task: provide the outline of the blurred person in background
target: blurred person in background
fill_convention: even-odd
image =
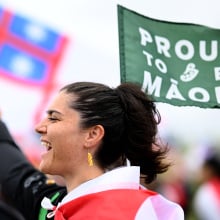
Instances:
[[[197,188],[194,195],[193,203],[193,207],[196,217],[196,219],[201,220],[219,220],[220,218],[220,152],[217,150],[211,150],[206,157],[200,171],[201,171],[200,175],[201,175],[200,183]]]
[[[0,219],[3,220],[25,220],[21,214],[14,208],[11,205],[7,204],[1,197],[0,202]]]
[[[8,203],[7,203],[3,197],[3,196],[0,192],[0,220],[25,220],[21,214],[21,213]],[[5,134],[3,131],[0,134],[0,143],[1,141],[1,140],[5,140]],[[0,112],[0,120],[1,118],[1,110]]]

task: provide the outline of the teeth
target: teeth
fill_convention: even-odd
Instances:
[[[52,148],[51,147],[50,143],[42,141],[41,144],[43,146],[44,146],[48,149]]]

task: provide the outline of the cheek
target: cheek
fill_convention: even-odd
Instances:
[[[80,156],[84,151],[84,141],[86,133],[80,132],[80,130],[76,127],[78,126],[73,126],[73,123],[59,123],[59,127],[55,127],[55,126],[51,127],[50,132],[50,139],[52,142],[53,147],[54,151],[54,158],[65,161],[65,163],[69,163],[68,159],[69,160],[72,159],[77,160],[77,157],[81,157]]]
[[[61,133],[60,137],[55,141],[54,155],[57,159],[58,158],[65,160],[67,163],[69,159],[75,159],[80,156],[80,152],[82,152],[83,148],[83,138],[79,135],[72,135],[74,134],[69,132],[67,133]]]

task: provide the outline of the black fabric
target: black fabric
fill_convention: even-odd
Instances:
[[[16,210],[4,202],[0,200],[0,219],[3,220],[25,220],[23,216]]]
[[[51,198],[56,192],[60,192],[59,196],[54,203],[55,206],[66,194],[66,188],[59,186],[55,184],[47,184],[47,177],[42,173],[32,166],[21,151],[13,140],[6,127],[2,121],[0,121],[0,183],[2,187],[2,193],[8,202],[10,202],[17,209],[22,213],[26,220],[38,220],[39,211],[41,207],[40,203],[45,196]]]
[[[5,142],[9,142],[13,143],[14,142],[5,124],[0,120],[0,141],[3,142],[3,141]],[[17,148],[16,144],[15,145]]]

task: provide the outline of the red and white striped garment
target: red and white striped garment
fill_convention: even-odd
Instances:
[[[67,194],[58,206],[59,207],[52,207],[53,211],[51,215],[55,214],[54,220],[82,220],[86,219],[95,220],[173,220],[184,220],[184,214],[182,209],[179,205],[168,200],[158,193],[148,190],[140,186],[140,171],[139,167],[132,166],[130,167],[121,167],[108,172],[94,179],[82,184]],[[42,203],[44,208],[47,208],[44,201]]]

